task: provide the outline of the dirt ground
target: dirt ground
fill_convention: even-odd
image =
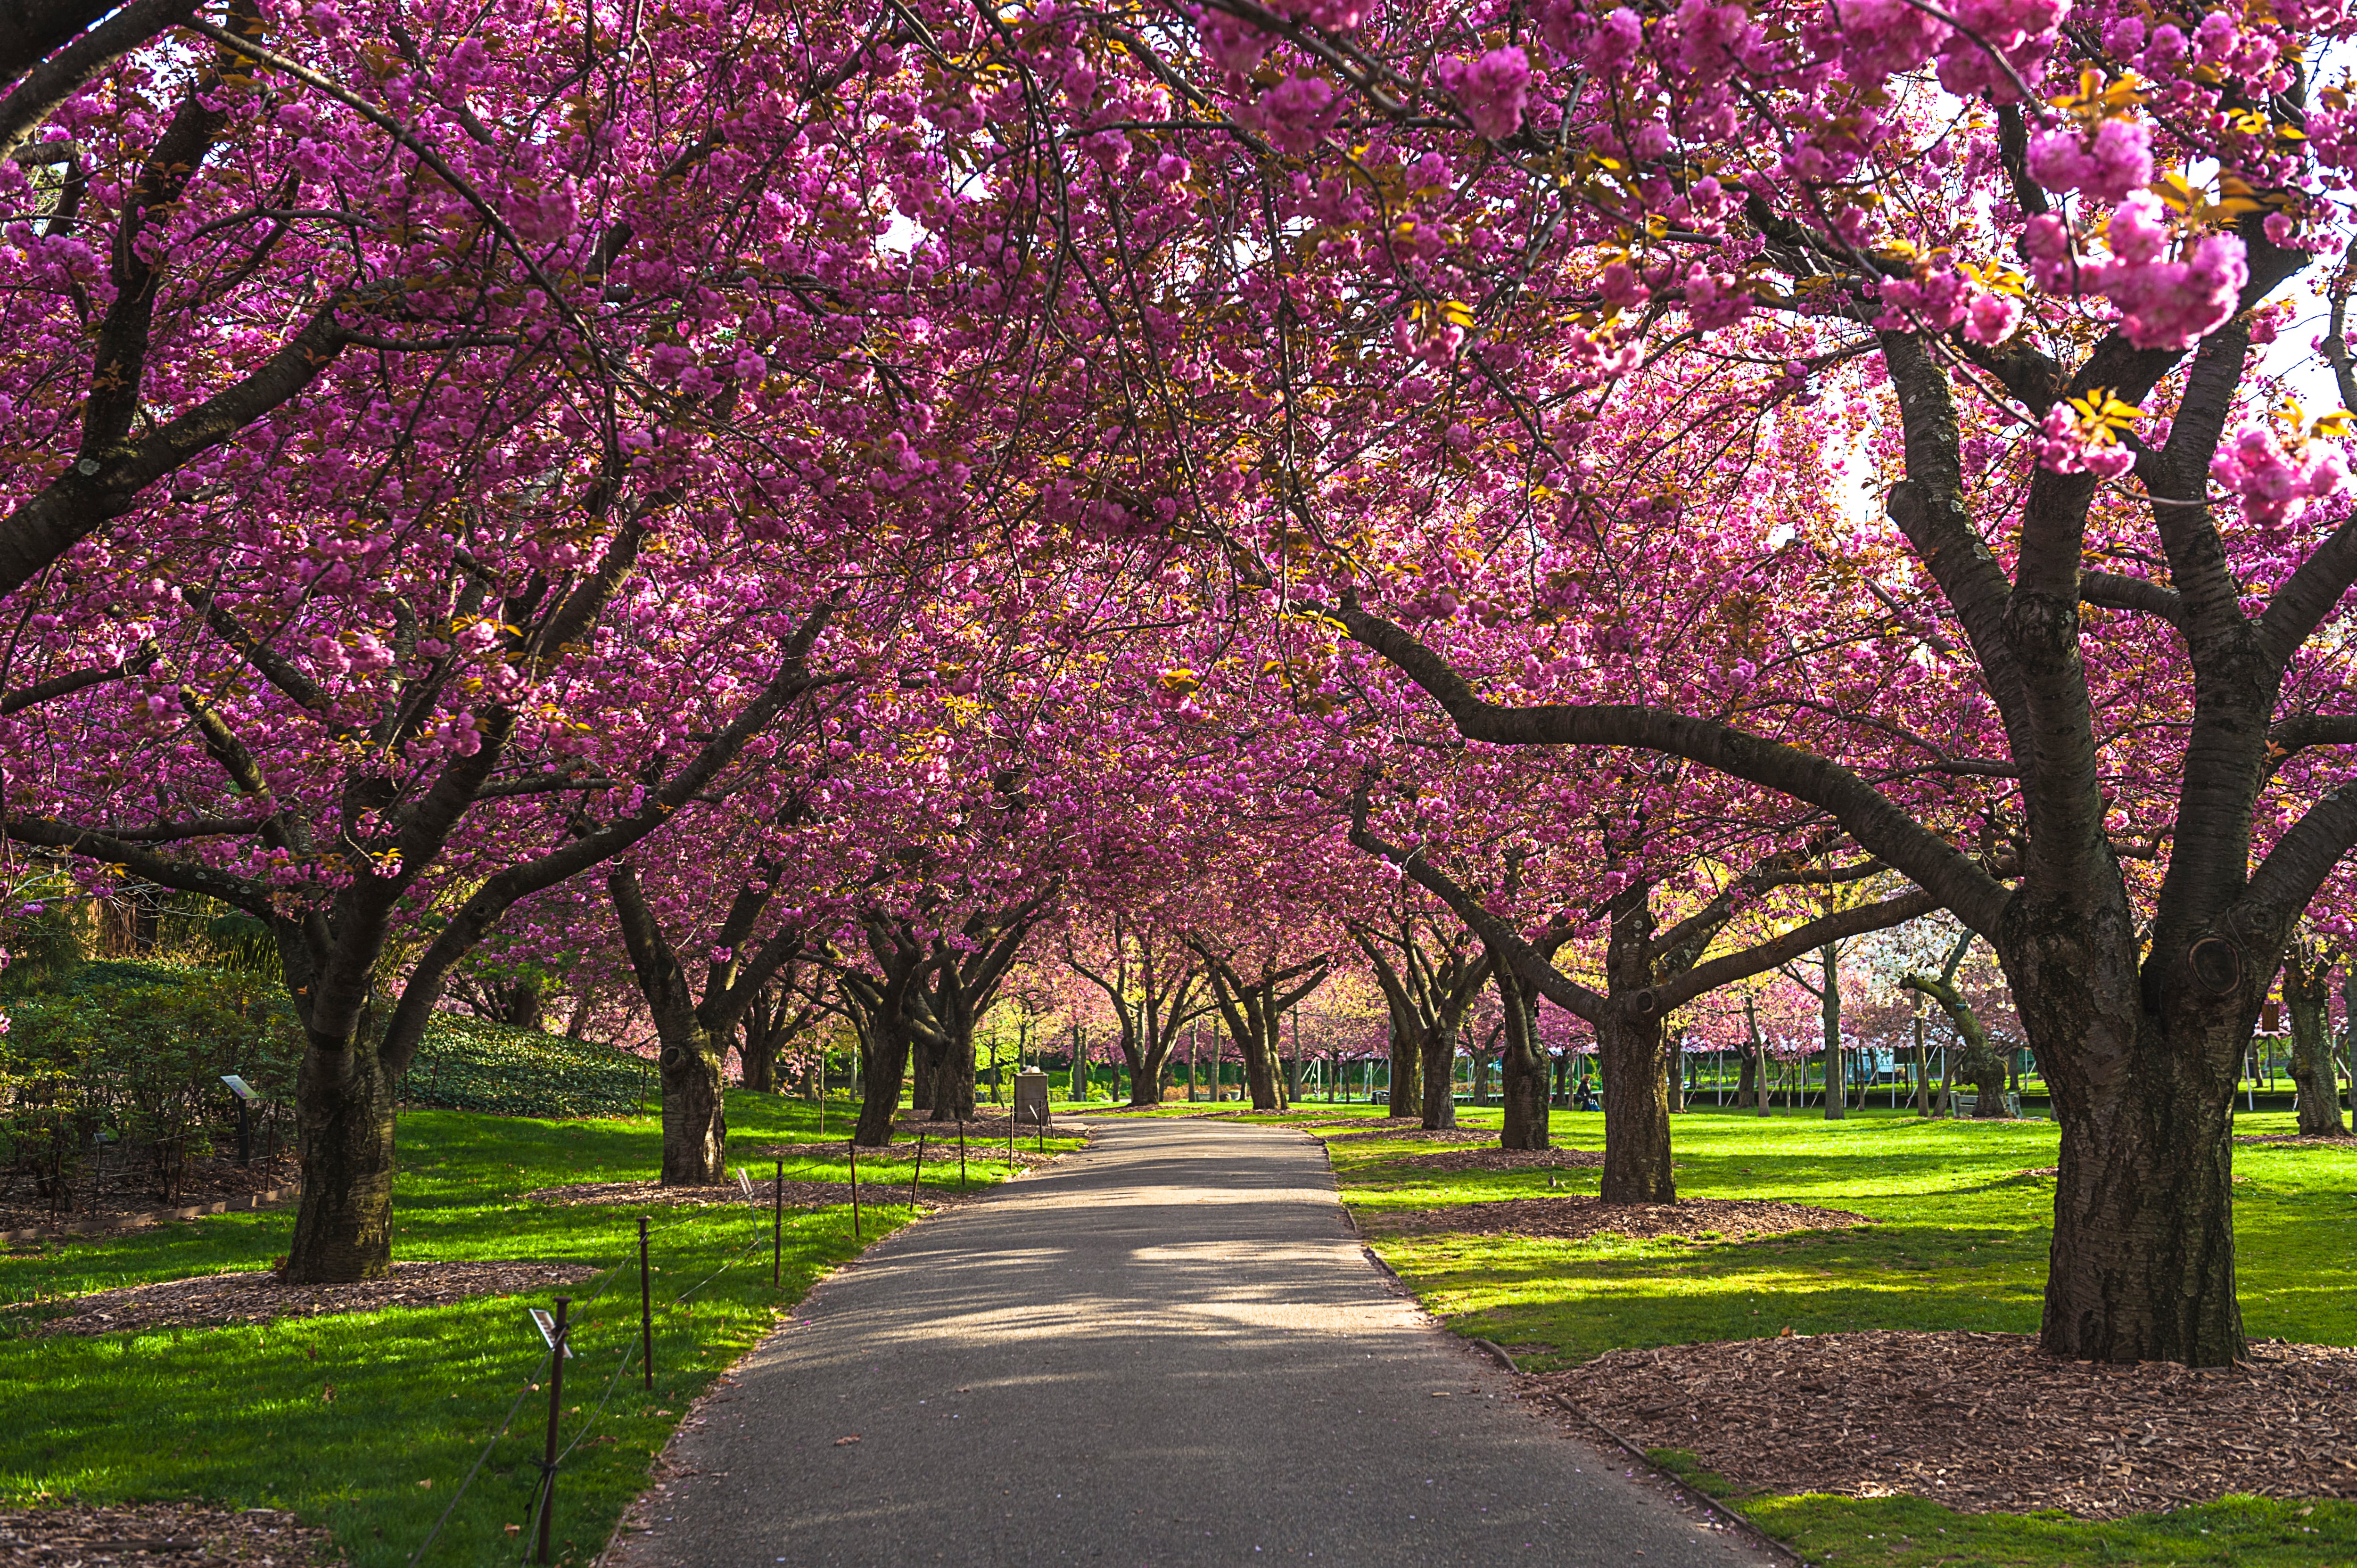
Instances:
[[[250,1166],[239,1167],[233,1157],[192,1159],[182,1185],[167,1201],[151,1170],[144,1162],[121,1168],[105,1165],[75,1179],[58,1205],[35,1194],[24,1181],[0,1190],[0,1232],[62,1225],[102,1227],[132,1220],[163,1210],[249,1198],[254,1194],[299,1186],[300,1167],[291,1152],[267,1158],[258,1154]]]
[[[266,1270],[242,1271],[154,1283],[75,1296],[59,1304],[71,1306],[70,1313],[41,1323],[35,1336],[80,1335],[240,1323],[378,1310],[388,1307],[439,1305],[482,1294],[536,1292],[592,1278],[598,1271],[586,1266],[521,1262],[396,1262],[392,1278],[339,1284],[290,1284]]]
[[[1591,1151],[1560,1148],[1539,1150],[1468,1149],[1399,1157],[1385,1163],[1393,1166],[1452,1173],[1468,1170],[1502,1171],[1526,1169],[1598,1167],[1604,1164],[1603,1155]]]
[[[193,1503],[167,1503],[121,1507],[68,1506],[0,1514],[0,1568],[107,1568],[111,1565],[170,1563],[193,1568],[232,1563],[246,1568],[317,1568],[342,1563],[325,1530],[299,1526],[293,1514],[264,1509],[235,1510]]]
[[[2114,1365],[2052,1359],[2028,1335],[1876,1331],[1610,1351],[1578,1369],[1537,1379],[1640,1446],[1686,1449],[1744,1491],[1921,1496],[1964,1511],[2062,1509],[2084,1520],[2169,1509],[2237,1492],[2283,1498],[2357,1497],[2357,1349],[2262,1341],[2234,1368],[2198,1371],[2166,1363]]]
[[[1609,1233],[1638,1239],[1717,1237],[1725,1239],[1865,1226],[1876,1222],[1855,1212],[1769,1200],[1685,1199],[1674,1204],[1608,1203],[1595,1196],[1569,1196],[1505,1200],[1361,1217],[1361,1223],[1377,1233],[1448,1232],[1575,1240]]]

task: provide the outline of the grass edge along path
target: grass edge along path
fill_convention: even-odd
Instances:
[[[265,1264],[283,1250],[294,1216],[286,1210],[218,1216],[131,1234],[50,1242],[0,1256],[0,1297],[36,1305],[0,1316],[0,1429],[26,1435],[0,1452],[0,1507],[198,1498],[231,1507],[278,1507],[330,1530],[354,1568],[404,1568],[446,1510],[450,1516],[420,1568],[520,1563],[529,1540],[546,1421],[545,1348],[524,1309],[548,1305],[556,1290],[471,1298],[457,1305],[86,1337],[25,1337],[44,1297]],[[523,1192],[571,1178],[650,1175],[661,1147],[654,1117],[557,1122],[445,1111],[403,1113],[394,1255],[404,1261],[510,1258],[596,1265],[608,1272],[573,1288],[576,1355],[565,1376],[554,1541],[558,1562],[587,1563],[601,1549],[682,1418],[821,1278],[919,1216],[907,1203],[909,1159],[861,1159],[864,1234],[855,1241],[848,1206],[786,1211],[778,1289],[770,1286],[771,1217],[767,1206],[654,1210],[650,1279],[656,1316],[654,1388],[645,1389],[640,1366],[636,1208],[553,1207],[523,1201]],[[752,1173],[770,1175],[762,1146],[816,1142],[814,1106],[732,1091],[730,1146]],[[955,1185],[955,1164],[927,1160],[925,1187]],[[969,1151],[974,1186],[1007,1174]],[[830,1107],[828,1145],[849,1122]],[[480,1465],[454,1510],[451,1493]]]
[[[1850,1230],[1759,1239],[1537,1240],[1387,1230],[1389,1216],[1425,1208],[1596,1190],[1594,1171],[1439,1172],[1396,1163],[1434,1146],[1410,1138],[1329,1144],[1341,1195],[1372,1250],[1447,1327],[1493,1341],[1542,1369],[1577,1363],[1606,1348],[1883,1326],[2035,1331],[2050,1214],[2052,1124],[1934,1122],[1853,1112],[1846,1121],[1687,1113],[1676,1125],[1681,1197],[1775,1197],[1861,1210],[1882,1223]],[[1652,1450],[1656,1464],[1738,1509],[1813,1563],[1884,1565],[2255,1564],[2262,1567],[2357,1561],[2357,1502],[2232,1497],[2162,1513],[2087,1521],[2057,1513],[1961,1513],[1915,1496],[1739,1495],[1678,1449]],[[2357,1209],[2357,1152],[2236,1148],[2238,1261],[2250,1332],[2323,1343],[2357,1344],[2357,1243],[2348,1221]],[[1554,1141],[1570,1148],[1601,1147],[1601,1117],[1555,1112]],[[2282,1133],[2292,1118],[2266,1112],[2237,1118],[2243,1133]],[[1497,1112],[1458,1108],[1460,1125],[1493,1126]]]

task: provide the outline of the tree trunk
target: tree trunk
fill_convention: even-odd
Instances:
[[[1922,1018],[1919,1015],[1912,1020],[1915,1054],[1914,1109],[1919,1118],[1932,1115],[1931,1091],[1929,1079],[1929,1058]]]
[[[2151,938],[2158,950],[2181,954],[2173,964],[2143,962],[2141,933],[2120,913],[2093,918],[2058,903],[2024,898],[2010,907],[1996,946],[2030,1045],[2051,1089],[2061,1146],[2040,1343],[2051,1355],[2112,1362],[2166,1360],[2194,1366],[2230,1366],[2247,1350],[2235,1288],[2232,1192],[2232,1108],[2236,1069],[2280,954],[2208,936],[2206,950],[2177,934]]]
[[[1456,1031],[1443,1023],[1426,1028],[1417,1047],[1422,1068],[1422,1126],[1427,1130],[1453,1129],[1457,1125],[1453,1090],[1453,1072],[1456,1057]]]
[[[905,1033],[884,1026],[872,1030],[873,1039],[861,1042],[861,1106],[852,1140],[863,1147],[886,1147],[892,1142],[893,1122],[910,1054],[910,1040]]]
[[[1272,1112],[1278,1108],[1274,1044],[1256,1027],[1248,1031],[1246,1038],[1239,1042],[1245,1057],[1245,1068],[1253,1110]]]
[[[1664,1032],[1660,1019],[1641,1018],[1631,1004],[1611,1004],[1597,1026],[1603,1107],[1606,1117],[1606,1149],[1600,1197],[1607,1202],[1674,1203]]]
[[[774,1093],[779,1091],[776,1061],[782,1041],[782,1032],[772,1018],[766,1002],[759,1000],[745,1014],[739,1047],[740,1077],[743,1088],[760,1092]]]
[[[2283,967],[2282,986],[2291,1036],[2290,1072],[2298,1088],[2298,1129],[2303,1136],[2346,1136],[2340,1108],[2340,1088],[2330,1039],[2329,1018],[2330,964],[2327,960],[2307,966],[2298,947],[2287,954]]]
[[[280,1278],[291,1283],[330,1283],[384,1278],[392,1273],[391,1221],[395,1156],[394,1089],[372,1047],[353,1041],[324,1047],[314,1039],[306,1048],[297,1081],[298,1134],[303,1183],[293,1238]]]
[[[1532,992],[1506,964],[1493,965],[1493,976],[1500,991],[1503,1017],[1500,1052],[1503,1116],[1501,1147],[1508,1149],[1544,1149],[1549,1146],[1548,1089],[1551,1065],[1538,1048]]]
[[[1841,1006],[1837,948],[1832,943],[1819,950],[1821,971],[1821,1015],[1825,1078],[1824,1114],[1828,1121],[1846,1117],[1847,1087],[1844,1049],[1840,1038]]]
[[[1404,1029],[1394,1018],[1390,1036],[1391,1055],[1389,1074],[1388,1115],[1394,1119],[1418,1118],[1422,1113],[1422,1075],[1419,1063],[1417,1033],[1412,1028]]]
[[[723,1089],[724,1042],[716,1042],[701,1029],[679,1034],[663,1042],[659,1061],[662,1098],[662,1186],[711,1186],[725,1182],[726,1119]]]

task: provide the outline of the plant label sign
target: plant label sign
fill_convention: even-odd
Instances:
[[[239,1101],[250,1102],[259,1100],[259,1096],[240,1075],[232,1074],[221,1075],[221,1080]]]
[[[755,1195],[752,1182],[746,1167],[739,1166],[736,1172],[745,1197],[748,1201],[754,1200]]]
[[[545,1342],[552,1349],[555,1348],[555,1326],[554,1317],[547,1310],[536,1307],[528,1309],[529,1315]],[[563,1353],[565,1359],[574,1359],[575,1353],[569,1341],[565,1347]]]

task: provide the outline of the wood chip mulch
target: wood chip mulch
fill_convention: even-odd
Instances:
[[[1921,1496],[1964,1511],[2061,1509],[2084,1520],[2169,1509],[2242,1492],[2281,1498],[2357,1497],[2357,1349],[2261,1340],[2235,1368],[2197,1371],[2167,1363],[2115,1365],[2050,1358],[2030,1336],[1991,1333],[1876,1331],[1610,1351],[1575,1369],[1538,1380],[1641,1446],[1686,1449],[1744,1491]]]
[[[2233,1141],[2238,1144],[2263,1146],[2301,1146],[2331,1148],[2345,1152],[2357,1151],[2357,1139],[2345,1133],[2339,1136],[2317,1134],[2235,1134]]]
[[[651,1179],[641,1180],[574,1183],[533,1190],[524,1195],[525,1200],[554,1207],[608,1206],[637,1208],[745,1205],[748,1201],[739,1184],[666,1187]],[[853,1191],[849,1182],[789,1181],[782,1183],[784,1205],[794,1208],[849,1204]],[[773,1202],[772,1184],[765,1179],[755,1181],[753,1205],[766,1208]],[[864,1179],[860,1185],[863,1201],[877,1184]]]
[[[1332,1133],[1321,1133],[1327,1143],[1351,1143],[1378,1141],[1408,1141],[1469,1144],[1496,1143],[1499,1134],[1476,1129],[1451,1129],[1427,1130],[1414,1122],[1403,1122],[1394,1130],[1386,1131]]]
[[[1866,1226],[1878,1222],[1855,1212],[1769,1200],[1685,1199],[1674,1204],[1609,1203],[1591,1196],[1566,1195],[1361,1216],[1363,1222],[1383,1232],[1448,1232],[1532,1238],[1581,1240],[1607,1233],[1636,1239],[1718,1237],[1727,1239]]]
[[[327,1530],[299,1525],[294,1514],[265,1509],[232,1509],[188,1502],[109,1507],[65,1506],[0,1514],[0,1568],[101,1568],[115,1564],[240,1564],[258,1568],[317,1568],[343,1563]]]
[[[1387,1162],[1392,1166],[1439,1172],[1458,1172],[1469,1170],[1503,1171],[1535,1168],[1598,1167],[1604,1164],[1604,1156],[1597,1152],[1559,1147],[1539,1150],[1491,1148],[1482,1149],[1446,1150],[1430,1154],[1405,1156]]]
[[[32,1327],[32,1336],[83,1335],[270,1321],[404,1307],[445,1305],[481,1294],[536,1292],[588,1279],[600,1271],[585,1265],[516,1262],[396,1262],[391,1278],[339,1284],[285,1284],[271,1270],[243,1271],[144,1284],[13,1307],[11,1311],[69,1304],[72,1311]]]

